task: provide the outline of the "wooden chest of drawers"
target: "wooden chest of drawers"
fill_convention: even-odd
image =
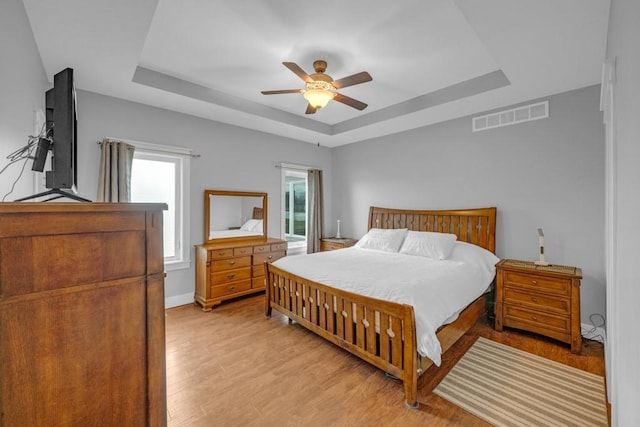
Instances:
[[[349,238],[321,238],[321,251],[327,251],[345,248],[349,247],[354,246],[357,240]]]
[[[0,426],[167,426],[166,385],[163,235],[163,204],[115,203],[0,203]]]
[[[496,306],[495,329],[501,331],[506,326],[538,333],[570,344],[572,353],[580,353],[582,343],[580,325],[580,282],[582,275],[581,268],[560,265],[538,266],[533,262],[513,260],[502,260],[496,266]]]
[[[248,240],[231,243],[215,243],[196,246],[196,282],[195,301],[201,306],[204,311],[210,311],[212,307],[221,303],[222,301],[240,296],[263,291],[265,287],[264,274],[264,262],[271,262],[286,255],[287,243],[283,240],[270,238],[266,240]]]

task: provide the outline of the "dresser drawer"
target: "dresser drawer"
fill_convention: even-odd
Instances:
[[[265,245],[258,245],[253,247],[254,253],[255,254],[261,254],[270,252],[271,248],[271,245],[267,244],[263,244]]]
[[[229,258],[221,260],[215,260],[211,262],[211,271],[214,272],[224,271],[237,268],[246,267],[251,266],[251,256],[241,257]]]
[[[537,332],[535,327],[539,327],[569,333],[571,324],[570,318],[565,316],[557,316],[537,311],[525,309],[510,305],[506,305],[504,308],[505,325],[518,326],[523,323],[529,325],[527,329],[533,332]]]
[[[234,248],[233,253],[234,251],[234,256],[237,256],[250,255],[253,253],[253,249],[250,245],[249,247],[246,247]]]
[[[504,302],[507,304],[515,304],[525,306],[535,310],[539,310],[547,312],[551,312],[562,315],[570,315],[570,298],[566,297],[548,295],[531,292],[507,285],[504,288]]]
[[[263,276],[257,277],[252,278],[252,289],[265,289],[266,286],[264,274]]]
[[[222,297],[230,295],[251,289],[251,285],[252,283],[250,279],[235,282],[221,285],[216,285],[211,287],[211,293],[214,298]]]
[[[245,267],[241,268],[218,272],[211,273],[211,285],[218,285],[230,282],[251,278],[251,267]]]
[[[556,278],[540,275],[521,273],[510,271],[505,271],[503,274],[505,284],[511,284],[520,286],[525,288],[562,295],[566,295],[569,296],[571,291],[571,279]]]
[[[272,262],[276,260],[285,256],[285,252],[283,251],[279,251],[281,252],[273,252],[262,254],[254,255],[253,260],[253,264],[262,266],[262,265],[265,261]]]
[[[208,253],[208,260],[212,260],[217,259],[232,257],[234,255],[233,252],[233,248],[225,248],[223,249],[219,249],[209,250]]]
[[[287,247],[287,243],[277,243],[271,245],[271,251],[286,251]]]

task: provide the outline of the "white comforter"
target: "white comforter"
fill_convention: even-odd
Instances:
[[[310,280],[358,294],[413,305],[415,314],[418,353],[429,358],[439,367],[441,361],[441,347],[435,333],[439,327],[455,320],[460,312],[486,290],[495,276],[494,264],[500,260],[489,252],[473,245],[457,242],[448,260],[436,261],[424,257],[356,248],[350,248],[307,255],[291,256],[279,259],[273,265]]]

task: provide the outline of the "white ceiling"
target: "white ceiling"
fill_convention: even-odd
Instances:
[[[23,0],[48,78],[66,67],[74,68],[77,88],[327,146],[335,146],[393,133],[599,83],[605,48],[609,0],[341,0],[308,3],[297,0],[91,0]],[[262,95],[259,91],[303,88],[303,81],[282,65],[283,61],[295,62],[311,75],[316,58],[328,61],[327,73],[336,79],[367,70],[374,81],[341,89],[341,93],[369,104],[362,112],[334,101],[313,115],[304,115],[306,103],[300,94]]]

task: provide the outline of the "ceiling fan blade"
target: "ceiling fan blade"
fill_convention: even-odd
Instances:
[[[290,89],[288,90],[279,90],[265,91],[261,91],[262,94],[265,95],[281,94],[294,93],[300,93],[303,91],[300,89]]]
[[[373,80],[371,76],[368,72],[365,71],[355,74],[333,81],[332,83],[335,88],[338,89],[358,84]]]
[[[314,114],[317,110],[318,109],[314,107],[310,104],[308,104],[307,109],[306,108],[305,114]]]
[[[299,76],[304,81],[309,83],[314,81],[302,68],[295,63],[291,62],[283,62],[283,65],[289,69],[295,74]]]
[[[339,93],[337,93],[333,99],[334,100],[342,103],[351,107],[355,108],[359,110],[364,110],[368,105],[362,102],[352,98],[346,96]]]

